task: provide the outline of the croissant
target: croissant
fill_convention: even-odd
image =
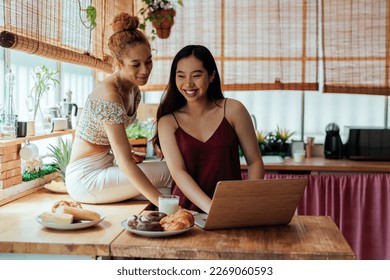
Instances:
[[[173,231],[185,229],[193,226],[194,224],[194,218],[192,214],[188,211],[183,209],[184,210],[180,210],[173,215],[169,215],[165,217],[160,220],[160,223],[164,231]]]

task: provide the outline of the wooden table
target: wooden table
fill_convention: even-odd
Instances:
[[[97,256],[114,257],[173,259],[304,259],[354,259],[355,255],[331,218],[324,216],[295,216],[289,225],[222,230],[205,231],[196,227],[183,234],[166,238],[149,238],[141,237],[125,231],[121,225],[121,221],[125,220],[130,214],[138,214],[147,209],[149,204],[147,201],[128,201],[120,203],[101,205],[91,205],[83,204],[83,208],[105,213],[106,217],[101,223],[94,227],[73,231],[64,231],[45,228],[35,220],[38,215],[45,211],[50,210],[52,205],[59,200],[71,200],[67,194],[58,194],[42,189],[37,192],[11,202],[0,207],[0,255],[6,253],[35,254],[50,254],[45,257],[50,260],[52,255],[61,255],[69,258],[83,256],[89,256],[93,259]]]
[[[0,253],[44,254],[72,255],[97,257],[96,256],[110,256],[110,243],[124,230],[120,223],[131,214],[138,214],[143,211],[148,204],[148,201],[130,201],[119,203],[103,205],[95,205],[83,204],[83,208],[105,213],[106,218],[100,223],[97,226],[85,229],[72,231],[65,231],[46,228],[41,225],[36,221],[36,217],[45,211],[50,211],[52,206],[56,201],[63,200],[71,200],[70,195],[53,193],[45,189],[43,189],[35,193],[24,197],[0,207]]]
[[[355,259],[355,255],[332,219],[326,216],[295,216],[289,225],[222,230],[215,230],[205,231],[196,226],[183,234],[167,238],[145,238],[126,231],[121,234],[111,245],[111,256],[116,257],[172,259],[199,259],[203,260],[236,259],[270,259],[274,260],[287,259]]]

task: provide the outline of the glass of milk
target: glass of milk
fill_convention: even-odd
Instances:
[[[159,198],[159,203],[158,208],[159,206],[159,212],[162,212],[168,215],[175,214],[179,209],[179,196],[175,195],[160,195]]]

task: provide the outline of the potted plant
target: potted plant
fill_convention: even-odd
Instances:
[[[285,129],[280,129],[278,126],[276,130],[275,129],[275,134],[276,138],[285,143],[286,141],[287,143],[288,139],[296,132],[290,132],[289,130]]]
[[[153,27],[151,31],[151,40],[155,40],[155,35],[162,39],[165,39],[169,37],[171,28],[174,23],[174,17],[176,13],[175,7],[171,0],[141,0],[146,5],[140,9],[138,13],[142,16],[143,21],[139,26],[139,28],[145,31],[147,22],[150,21]],[[182,0],[177,0],[177,5],[183,6]]]
[[[49,91],[51,87],[54,87],[60,83],[56,77],[59,72],[43,65],[35,67],[33,71],[34,85],[31,89],[30,93],[26,100],[26,104],[29,111],[33,114],[32,118],[37,126],[36,131],[42,132],[42,128],[46,132],[51,131],[50,124],[45,123],[45,119],[40,104],[41,99],[44,94]]]
[[[280,129],[279,127],[274,131],[266,133],[260,132],[257,135],[260,150],[263,155],[276,155],[284,157],[290,155],[289,150],[289,145],[287,142],[289,139],[295,132],[291,132],[286,129]]]
[[[148,139],[151,135],[152,133],[150,128],[145,121],[144,123],[135,122],[134,123],[127,127],[126,129],[126,133],[130,143],[135,151],[139,151],[145,153],[146,153]]]

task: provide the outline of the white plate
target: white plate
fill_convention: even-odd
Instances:
[[[54,186],[50,183],[46,184],[45,183],[44,188],[45,188],[53,192],[60,193],[68,193],[66,186],[64,184],[64,187],[56,187]]]
[[[105,214],[103,213],[99,213],[100,217],[100,219],[91,221],[82,220],[82,221],[70,224],[60,224],[42,221],[41,216],[42,215],[37,216],[36,218],[37,222],[46,227],[54,229],[63,230],[75,230],[82,229],[94,226],[98,224],[105,218]]]
[[[185,232],[193,228],[194,227],[191,227],[186,229],[174,231],[143,231],[130,228],[127,224],[127,220],[125,220],[121,222],[121,225],[127,230],[131,232],[140,236],[149,237],[165,237],[177,235]]]

